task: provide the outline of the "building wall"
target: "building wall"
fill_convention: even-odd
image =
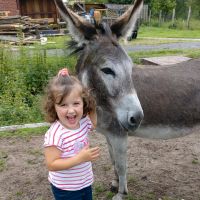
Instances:
[[[17,4],[17,0],[0,0],[0,11],[10,11],[8,15],[10,16],[15,15],[19,15],[19,12]]]

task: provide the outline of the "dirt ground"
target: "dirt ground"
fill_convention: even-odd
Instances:
[[[180,138],[165,140],[155,140],[133,137],[129,137],[128,154],[128,181],[129,195],[127,199],[132,200],[183,200],[200,200],[200,127],[197,127],[191,131],[191,134]],[[0,172],[0,200],[53,200],[47,178],[47,171],[44,164],[43,150],[42,146],[43,142],[43,135],[29,138],[8,138],[0,139],[0,166],[2,166]],[[110,182],[113,176],[113,170],[110,161],[107,147],[105,137],[97,133],[91,136],[91,140],[92,146],[99,145],[101,148],[101,158],[93,164],[95,179],[94,189],[95,199],[101,200],[110,199],[109,194]]]

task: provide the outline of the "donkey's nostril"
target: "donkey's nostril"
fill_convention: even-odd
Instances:
[[[135,112],[129,112],[128,115],[128,121],[130,126],[139,126],[139,125],[141,122],[143,118],[143,113],[141,112],[133,113]]]
[[[134,125],[137,123],[134,117],[130,117],[130,122],[133,126]]]

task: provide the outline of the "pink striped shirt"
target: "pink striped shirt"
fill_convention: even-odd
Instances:
[[[67,129],[58,121],[54,122],[49,129],[45,135],[44,143],[44,147],[55,146],[62,151],[61,158],[66,159],[74,156],[85,146],[89,144],[88,138],[88,134],[91,130],[92,124],[89,118],[86,117],[80,120],[80,128],[76,130],[71,130]],[[56,187],[63,190],[75,191],[90,186],[93,182],[93,177],[92,166],[91,162],[85,162],[73,167],[69,169],[60,171],[49,171],[48,180]]]

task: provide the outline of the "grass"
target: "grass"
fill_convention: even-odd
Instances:
[[[180,55],[189,57],[194,58],[200,58],[200,49],[191,50],[191,49],[186,50],[176,49],[174,50],[163,50],[147,51],[133,52],[129,52],[129,55],[132,59],[134,63],[139,64],[141,63],[141,58],[154,57],[164,56],[175,55]]]
[[[144,37],[161,38],[186,38],[190,39],[191,38],[195,38],[199,39],[200,37],[200,30],[189,30],[171,29],[163,27],[154,27],[142,26],[139,30],[138,36],[140,37],[138,38]]]
[[[184,40],[176,39],[171,40],[167,39],[161,39],[163,38],[157,39],[148,38],[143,38],[139,36],[138,37],[138,38],[134,40],[128,41],[128,43],[126,43],[122,40],[119,42],[123,45],[134,45],[132,46],[137,45],[156,45],[154,46],[161,44],[174,43],[181,42],[185,42]]]
[[[4,171],[4,170],[6,167],[6,161],[2,159],[0,159],[0,172]]]
[[[95,184],[94,182],[93,189],[93,196],[94,200],[98,200],[98,196],[101,195],[103,195],[101,194],[106,192],[106,189],[104,185],[102,184],[104,183],[97,182]]]
[[[2,151],[0,151],[0,172],[4,171],[6,168],[6,160],[8,157],[7,153]]]
[[[29,155],[34,155],[32,156],[38,157],[42,155],[43,155],[43,154],[40,149],[30,149],[28,152]]]
[[[198,158],[194,158],[192,161],[192,164],[199,164],[199,162]]]
[[[130,177],[129,175],[128,182],[130,184],[136,184],[137,182],[137,181],[134,176],[133,178],[132,176]]]
[[[21,197],[23,194],[23,192],[21,191],[17,191],[16,194],[17,197]]]
[[[27,154],[31,156],[33,158],[31,158],[26,161],[28,163],[26,164],[33,165],[38,164],[38,157],[39,159],[42,155],[43,158],[43,151],[40,150],[42,149],[32,149],[28,150]]]
[[[49,127],[40,127],[36,128],[31,128],[21,129],[14,131],[4,131],[0,132],[0,138],[14,137],[23,138],[25,137],[26,138],[34,136],[44,135],[46,131],[47,131]]]

